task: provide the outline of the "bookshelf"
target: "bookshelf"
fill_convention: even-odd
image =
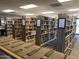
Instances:
[[[76,22],[74,17],[69,17],[69,20],[66,21],[66,24],[65,35],[66,33],[65,38],[65,48],[64,52],[69,55],[70,55],[70,51],[71,52],[74,45],[75,40],[76,42],[75,36],[76,26]]]
[[[24,17],[16,18],[14,19],[13,32],[13,37],[19,39],[20,39],[25,42],[26,42],[30,41],[35,40],[36,34],[35,26],[35,22],[36,18],[34,18],[23,16]]]
[[[51,18],[43,16],[39,16],[38,15],[37,20],[36,24],[37,22],[36,33],[36,45],[38,45],[42,46],[56,39],[55,33],[56,33],[54,28],[55,22],[55,20]]]
[[[35,40],[36,34],[36,29],[35,25],[36,21],[36,18],[29,17],[25,17],[25,28],[26,32],[25,30],[26,36],[25,34],[26,38],[26,41],[30,41]]]
[[[7,36],[12,36],[12,18],[10,17],[6,17],[6,24]]]
[[[22,35],[23,35],[22,32],[23,31],[22,28],[22,18],[21,17],[17,17],[15,18],[14,19],[14,32],[13,32],[16,40],[17,39],[22,39],[23,38]]]
[[[57,50],[64,53],[68,55],[70,55],[71,52],[73,47],[76,40],[75,37],[76,23],[75,18],[73,16],[69,16],[65,15],[58,18],[60,19],[57,20],[64,19],[65,20],[64,24],[65,22],[64,27],[65,28],[60,28],[58,24],[58,26],[57,33],[58,31],[57,38]],[[58,23],[59,25],[59,20]]]

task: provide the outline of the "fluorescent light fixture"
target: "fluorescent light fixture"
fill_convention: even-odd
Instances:
[[[45,11],[47,12],[42,12],[42,14],[51,14],[56,12],[53,11]]]
[[[58,0],[58,2],[66,2],[71,1],[73,0]]]
[[[20,6],[20,8],[24,9],[28,9],[37,7],[39,6],[32,4],[28,4],[30,5]]]
[[[6,10],[2,10],[2,12],[14,12],[15,10],[8,9]]]
[[[29,13],[24,15],[30,15],[28,16],[33,15],[35,14]]]
[[[75,8],[77,9],[70,9],[67,11],[79,11],[79,8]]]

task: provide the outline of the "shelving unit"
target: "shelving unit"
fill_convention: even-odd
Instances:
[[[26,41],[36,40],[35,39],[36,35],[36,31],[35,24],[36,18],[26,17],[25,20],[26,26],[25,24],[26,33],[25,31],[26,35]]]
[[[75,18],[70,16],[64,15],[63,17],[61,14],[61,18],[59,15],[59,20],[63,19],[62,20],[64,19],[65,20],[64,24],[64,28],[59,27],[59,26],[58,24],[58,29],[57,33],[58,31],[57,38],[57,50],[64,53],[68,55],[70,55],[70,51],[71,52],[73,47],[76,40],[75,38],[74,40],[75,35],[76,25]],[[59,22],[58,23],[59,25]]]
[[[36,34],[36,45],[41,45],[41,46],[46,44],[56,39],[56,38],[55,34],[56,36],[55,32],[56,33],[54,28],[55,22],[55,20],[54,19],[43,16],[39,16],[37,17],[37,21]]]
[[[68,54],[71,54],[67,51],[72,51],[73,46],[75,41],[74,36],[75,38],[76,25],[75,19],[72,17],[70,17],[69,20],[66,21],[66,24],[65,35],[66,33],[65,38],[65,48],[64,52]]]
[[[14,19],[14,31],[15,29],[14,33],[15,39],[22,39],[23,38],[22,34],[23,35],[22,31],[23,33],[22,24],[22,18],[20,16],[18,19],[18,17]]]
[[[24,16],[25,17],[15,18],[13,28],[14,28],[14,32],[13,35],[14,33],[13,37],[18,39],[22,39],[21,40],[26,42],[29,41],[27,42],[34,40],[35,40],[36,33],[35,28],[35,20],[37,19],[33,18]]]
[[[53,18],[54,19],[50,19],[49,22],[49,39],[51,40],[56,36],[56,32],[55,23],[55,19]]]
[[[6,17],[6,24],[7,36],[12,36],[12,18],[10,17]]]

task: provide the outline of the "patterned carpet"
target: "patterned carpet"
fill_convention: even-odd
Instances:
[[[15,58],[11,56],[2,50],[0,48],[0,59],[15,59]]]
[[[69,59],[79,59],[79,35],[76,35],[76,38],[77,40],[75,44],[73,49],[72,50],[71,55],[66,58]]]
[[[30,42],[25,42],[18,40],[13,39],[9,37],[5,37],[7,38],[0,38],[0,46],[1,46],[8,50],[21,57],[27,59],[64,59],[65,55],[62,53],[58,52],[54,50],[51,50],[50,46],[51,47],[52,46],[53,48],[53,43],[49,44],[46,45],[48,46],[41,47],[34,44],[34,41]],[[8,59],[10,58],[5,58]],[[54,45],[54,47],[55,47],[55,46]],[[1,59],[1,58],[0,57],[0,59]]]

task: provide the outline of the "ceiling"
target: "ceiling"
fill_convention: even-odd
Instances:
[[[59,13],[78,13],[78,11],[76,12],[69,12],[66,10],[74,8],[79,8],[79,0],[73,0],[69,2],[65,2],[61,3],[62,5],[63,6],[58,6],[56,7],[50,6],[51,4],[60,3],[56,0],[0,0],[0,11],[2,13],[1,11],[7,9],[11,9],[16,10],[16,13],[13,14],[16,14],[23,15],[27,13],[34,13],[38,15],[38,14],[42,14],[40,13],[44,11],[50,11],[48,10],[53,11],[57,12],[55,13],[56,14]],[[37,8],[27,9],[25,10],[18,7],[25,5],[28,5],[29,4],[34,4],[38,6]],[[49,14],[51,15],[49,16],[53,15],[55,15],[53,14]]]

